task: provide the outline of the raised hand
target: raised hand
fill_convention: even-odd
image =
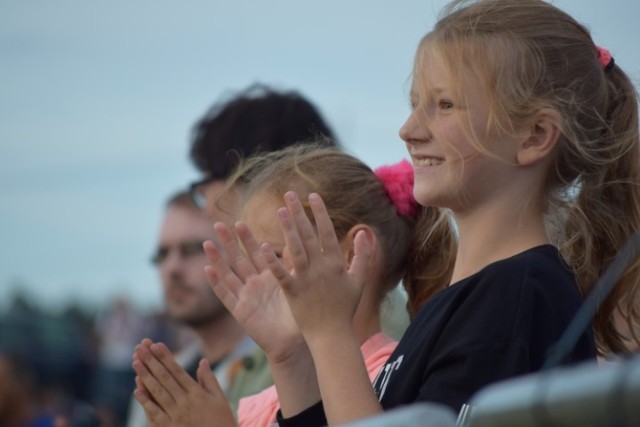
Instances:
[[[236,423],[231,409],[222,390],[211,372],[207,360],[201,360],[197,371],[198,381],[193,380],[177,363],[167,347],[161,343],[153,343],[146,338],[136,348],[132,365],[137,375],[134,396],[144,409],[147,420],[151,427],[195,427],[209,424],[224,427],[234,427]]]
[[[320,397],[314,363],[308,348],[293,317],[281,288],[265,261],[263,252],[245,224],[238,222],[235,228],[240,241],[245,250],[241,250],[240,246],[228,227],[220,222],[214,225],[221,247],[220,251],[211,240],[204,243],[204,248],[210,263],[205,270],[212,288],[223,303],[245,330],[265,352],[269,360],[271,371],[277,391],[281,410],[285,417],[298,413],[318,401]]]
[[[309,203],[314,216],[317,232],[308,218],[297,195],[289,191],[285,196],[286,208],[281,208],[278,213],[293,268],[292,272],[288,271],[283,264],[267,246],[262,248],[269,268],[283,289],[294,317],[307,342],[318,333],[324,335],[333,328],[351,328],[353,316],[360,300],[366,271],[370,266],[370,251],[369,244],[364,232],[356,232],[353,255],[347,263],[324,203],[318,194],[309,195]]]
[[[233,316],[264,351],[272,362],[287,359],[292,351],[296,351],[304,342],[279,285],[268,267],[258,244],[245,224],[239,221],[235,227],[238,238],[245,250],[243,251],[235,237],[227,225],[217,222],[214,227],[222,248],[218,249],[212,241],[205,242],[204,246],[210,265],[204,269],[213,290]]]
[[[296,194],[290,191],[285,196],[286,208],[281,208],[278,212],[293,269],[289,272],[267,247],[262,247],[269,267],[281,285],[295,319],[301,330],[313,359],[325,413],[329,425],[342,424],[378,413],[381,409],[368,377],[354,324],[354,316],[359,305],[367,275],[373,267],[374,236],[370,236],[371,229],[361,224],[355,225],[339,243],[333,225],[322,200],[318,194],[311,194],[308,199],[314,218],[317,230],[312,226]]]

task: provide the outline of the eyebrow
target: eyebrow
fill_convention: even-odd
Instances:
[[[443,93],[447,92],[447,89],[442,87],[434,87],[430,92],[434,95],[440,95]],[[413,89],[412,89],[409,95],[409,97],[412,103],[417,99],[419,98],[419,92]]]

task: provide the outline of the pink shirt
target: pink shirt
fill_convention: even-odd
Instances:
[[[280,405],[279,404],[275,386],[271,386],[257,394],[240,399],[237,414],[240,427],[267,427],[276,423],[276,415]],[[397,342],[386,336],[382,333],[378,333],[367,340],[361,347],[366,367],[372,382],[397,345]]]

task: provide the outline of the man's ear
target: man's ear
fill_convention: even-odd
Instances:
[[[354,242],[356,234],[361,231],[365,233],[369,246],[371,254],[371,259],[375,259],[377,251],[377,240],[376,235],[370,227],[364,224],[355,224],[347,233],[340,243],[342,249],[344,264],[347,269],[349,268],[355,254],[354,251]]]
[[[516,156],[517,163],[522,166],[529,166],[547,158],[553,151],[561,135],[562,123],[562,118],[556,110],[546,108],[539,111],[535,115],[531,124],[528,136],[522,141]]]

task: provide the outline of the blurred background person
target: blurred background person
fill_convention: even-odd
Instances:
[[[5,427],[52,427],[54,419],[51,414],[44,410],[42,403],[38,398],[39,394],[37,388],[35,369],[29,365],[27,360],[19,356],[0,351],[0,426]]]
[[[201,357],[207,359],[222,388],[226,390],[233,381],[233,365],[254,350],[256,346],[218,299],[210,288],[203,269],[207,263],[202,244],[206,240],[210,240],[215,238],[211,219],[193,201],[189,192],[178,192],[168,200],[164,217],[160,228],[156,251],[151,260],[157,268],[162,288],[166,312],[170,318],[187,326],[195,333],[196,339],[189,345],[184,346],[176,355],[178,361],[192,377],[196,378],[196,371]],[[127,426],[139,426],[146,425],[144,413],[133,399]],[[256,392],[270,384],[271,380],[268,376],[263,383],[255,382]],[[132,351],[128,356],[128,363],[131,364]],[[131,396],[132,388],[127,396]]]
[[[0,390],[0,426],[11,426],[6,417],[13,418],[16,413],[24,413],[22,407],[27,409],[25,413],[31,418],[48,420],[51,415],[59,415],[70,419],[91,421],[96,419],[89,404],[91,396],[91,384],[96,366],[96,341],[93,329],[94,318],[82,307],[71,304],[61,312],[45,309],[36,305],[27,295],[15,294],[7,309],[0,311]]]

